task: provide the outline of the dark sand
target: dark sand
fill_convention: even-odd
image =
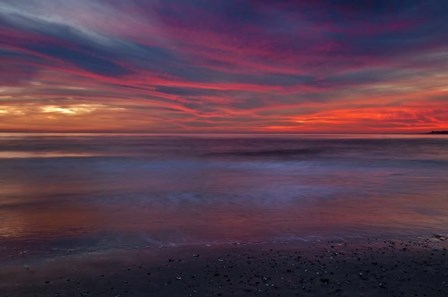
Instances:
[[[426,238],[399,240],[374,239],[343,242],[286,243],[264,244],[240,244],[205,247],[185,247],[93,253],[42,260],[21,259],[2,264],[0,274],[0,296],[188,296],[378,296],[448,296],[448,240],[440,236],[431,236]]]

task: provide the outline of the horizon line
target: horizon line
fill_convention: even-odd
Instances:
[[[445,130],[432,130],[425,132],[347,132],[279,132],[143,132],[133,131],[129,132],[109,131],[0,131],[0,134],[131,134],[147,134],[158,135],[162,134],[167,135],[198,135],[203,134],[230,135],[337,135],[346,134],[369,135],[417,135],[434,134],[431,132],[439,132]]]

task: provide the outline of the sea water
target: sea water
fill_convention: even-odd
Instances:
[[[448,137],[441,135],[229,135],[97,134],[0,134],[0,246],[3,258],[21,254],[45,254],[114,249],[173,246],[191,244],[247,243],[374,236],[426,235],[446,231],[448,227]]]

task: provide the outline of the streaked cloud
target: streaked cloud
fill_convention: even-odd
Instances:
[[[448,27],[448,2],[440,0],[418,1],[254,1],[250,0],[214,1],[192,0],[182,1],[135,0],[131,1],[97,0],[14,1],[4,0],[0,5],[0,131],[117,131],[162,132],[340,132],[348,131],[406,132],[448,128],[448,116],[443,117],[448,108],[448,35],[442,28]]]

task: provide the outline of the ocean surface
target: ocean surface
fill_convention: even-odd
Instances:
[[[448,231],[448,137],[443,135],[154,135],[92,134],[0,134],[0,258],[58,254],[115,249],[176,246],[190,244],[210,244],[272,242],[374,236],[418,236]]]

